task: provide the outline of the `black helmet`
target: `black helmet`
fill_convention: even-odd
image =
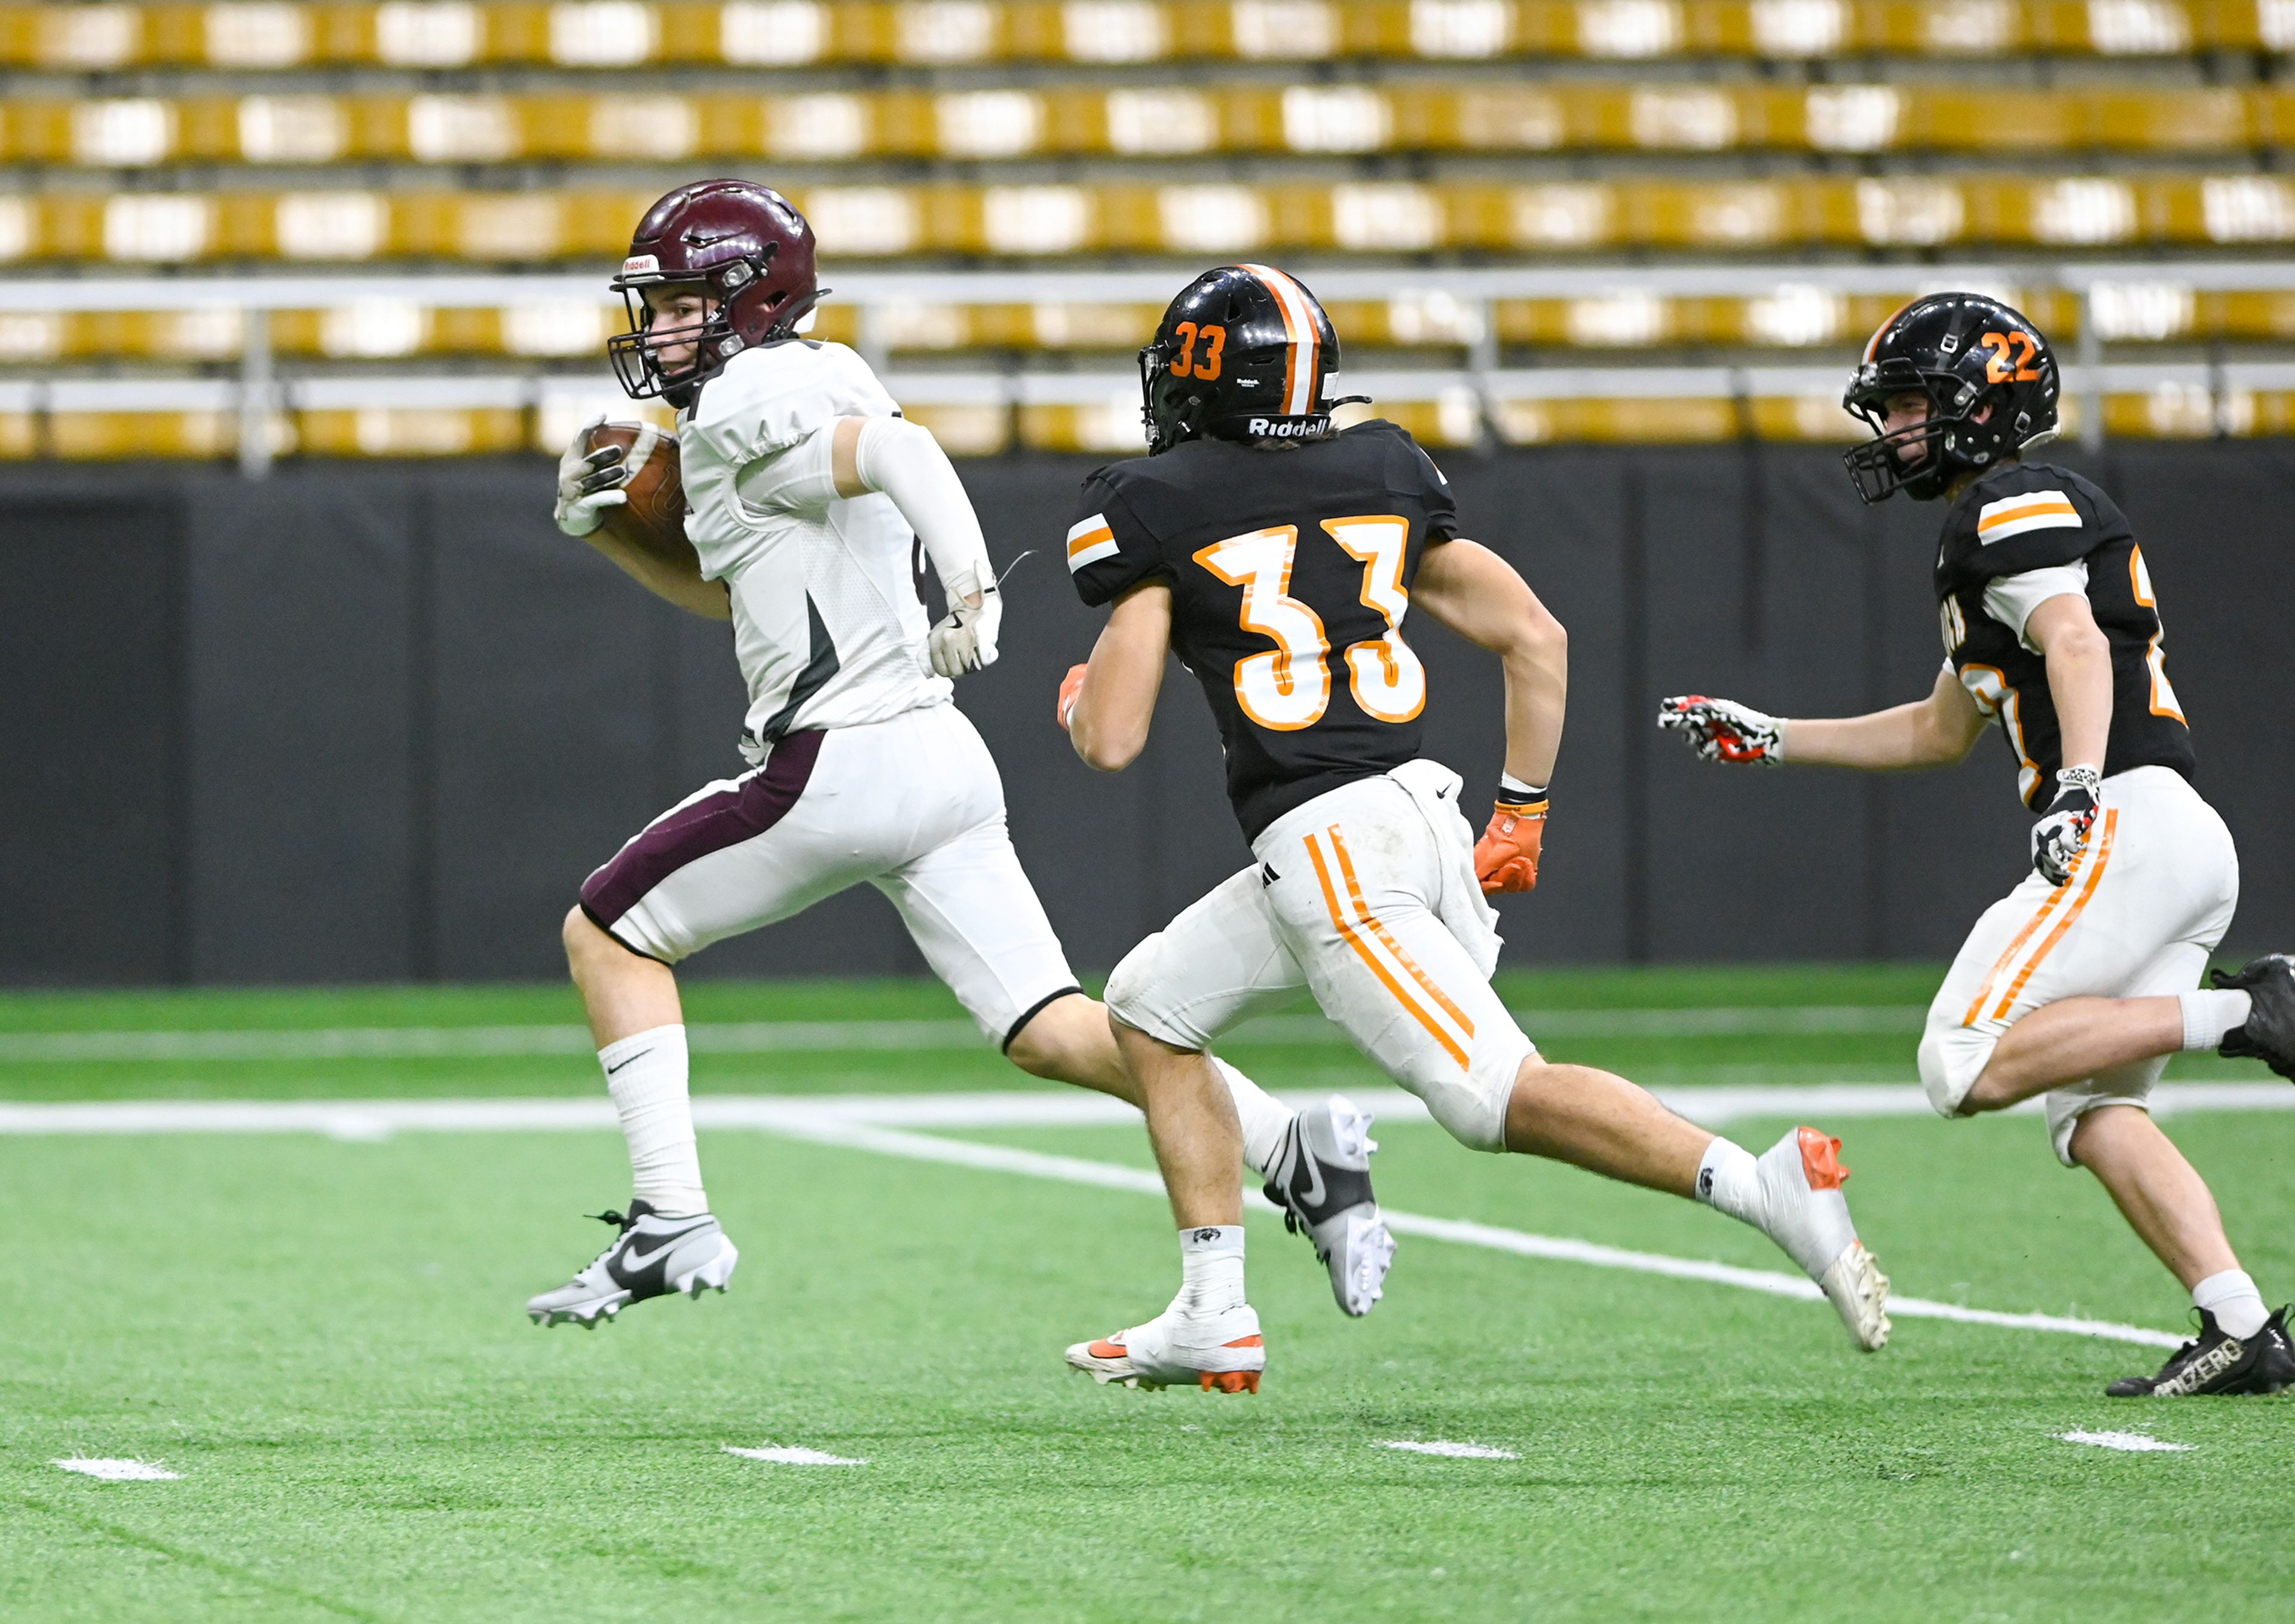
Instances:
[[[1331,401],[1323,400],[1323,388],[1339,363],[1339,342],[1325,310],[1303,285],[1282,271],[1258,264],[1221,266],[1198,276],[1171,302],[1150,344],[1139,353],[1148,441],[1151,455],[1205,435],[1236,440],[1314,440],[1332,433]]]
[[[1901,487],[1917,500],[1936,498],[1961,472],[1989,467],[2056,436],[2060,376],[2052,350],[2025,315],[1996,299],[1970,292],[1944,292],[1916,298],[1887,319],[1871,339],[1843,398],[1843,407],[1874,428],[1876,437],[1845,453],[1843,460],[1865,502],[1879,502]],[[1888,400],[1904,393],[1923,394],[1930,412],[1925,422],[1891,433],[1883,426]],[[1907,464],[1899,453],[1915,444],[1927,449],[1920,459]]]

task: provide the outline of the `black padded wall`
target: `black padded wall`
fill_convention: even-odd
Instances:
[[[0,982],[287,982],[555,976],[558,925],[583,877],[647,820],[710,779],[731,773],[744,699],[726,629],[659,605],[550,523],[547,464],[504,461],[289,466],[254,486],[223,469],[157,466],[0,470],[0,743],[11,769],[0,813]],[[1957,771],[1891,777],[1706,768],[1649,724],[1659,695],[1697,690],[1789,713],[1857,711],[1923,695],[1942,656],[1928,585],[1937,510],[1901,501],[1862,509],[1828,452],[1752,445],[1673,450],[1534,450],[1445,457],[1469,531],[1513,559],[1572,630],[1572,710],[1541,890],[1505,903],[1509,957],[1522,962],[1940,957],[2023,868],[2025,828],[2003,745],[1989,735]],[[1050,714],[1060,673],[1087,655],[1099,620],[1068,589],[1058,543],[1086,460],[1029,456],[962,464],[998,559],[1011,562],[1002,660],[959,690],[1002,766],[1018,850],[1079,967],[1099,970],[1247,858],[1223,796],[1217,740],[1193,680],[1173,667],[1149,750],[1126,774],[1099,777],[1075,762]],[[2283,607],[2295,597],[2295,445],[2131,445],[2087,465],[2134,518],[2167,613],[2168,666],[2197,730],[2203,788],[2229,820],[2248,861],[2235,948],[2295,941],[2295,882],[2275,858],[2295,777],[2284,722],[2295,665]],[[782,927],[715,946],[690,967],[705,975],[904,972],[921,967],[890,908],[865,887]],[[1430,751],[1466,775],[1471,814],[1486,807],[1503,741],[1495,665],[1436,627],[1412,631],[1431,673]]]

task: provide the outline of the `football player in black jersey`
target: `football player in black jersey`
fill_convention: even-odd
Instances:
[[[1274,267],[1243,264],[1206,272],[1175,298],[1141,360],[1150,453],[1090,477],[1066,546],[1072,577],[1087,604],[1115,606],[1089,661],[1063,684],[1058,711],[1081,757],[1104,771],[1125,767],[1143,747],[1168,655],[1174,652],[1202,685],[1225,740],[1229,795],[1255,860],[1126,957],[1107,989],[1121,1048],[1138,1081],[1182,1238],[1183,1286],[1168,1310],[1142,1325],[1068,1350],[1069,1362],[1104,1381],[1255,1388],[1266,1351],[1245,1293],[1238,1152],[1270,1168],[1270,1195],[1303,1221],[1335,1270],[1375,1294],[1393,1247],[1353,1181],[1279,1145],[1280,1122],[1242,1120],[1216,1084],[1206,1049],[1232,1024],[1304,988],[1367,1053],[1469,1147],[1541,1155],[1707,1203],[1762,1228],[1818,1282],[1863,1347],[1884,1342],[1886,1282],[1850,1220],[1834,1138],[1799,1128],[1760,1157],[1678,1118],[1624,1078],[1543,1060],[1488,983],[1500,945],[1485,892],[1533,885],[1566,687],[1564,634],[1514,570],[1459,532],[1447,482],[1405,431],[1381,420],[1335,432],[1325,388],[1339,348],[1326,313],[1297,281]],[[1458,776],[1419,754],[1427,674],[1402,632],[1413,604],[1504,662],[1508,744],[1499,809],[1479,848],[1458,807]],[[1349,1112],[1355,1165],[1373,1147]]]
[[[1998,727],[2017,767],[2019,796],[2039,818],[2031,837],[2032,872],[1977,924],[1929,1010],[1918,1065],[1932,1104],[1947,1117],[1993,1111],[2042,1094],[2057,1157],[2095,1172],[2144,1241],[2192,1293],[2202,1329],[2157,1375],[2112,1383],[2113,1396],[2269,1392],[2295,1383],[2285,1310],[2272,1315],[2231,1249],[2211,1192],[2149,1114],[2144,1102],[2172,1053],[2193,1049],[2258,1057],[2295,1077],[2295,970],[2283,956],[2258,960],[2205,992],[2196,986],[2234,914],[2239,875],[2230,833],[2190,783],[2195,763],[2186,718],[2168,674],[2153,581],[2127,520],[2105,492],[2071,470],[2021,457],[2057,431],[2058,371],[2046,341],[2022,314],[1989,297],[1945,292],[1915,300],[1885,322],[1868,345],[1843,403],[1877,432],[1844,459],[1866,502],[1895,492],[1947,502],[1935,579],[1946,662],[1928,698],[1857,718],[1787,721],[1699,695],[1664,700],[1659,725],[1681,731],[1708,761],[1899,769],[1958,763],[1989,724]]]

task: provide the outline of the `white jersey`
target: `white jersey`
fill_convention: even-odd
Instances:
[[[947,703],[952,685],[932,672],[927,650],[928,623],[917,589],[914,536],[891,498],[879,494],[837,498],[829,469],[829,440],[838,417],[898,417],[898,408],[859,355],[839,344],[793,340],[736,355],[678,418],[682,477],[690,509],[686,527],[706,579],[723,580],[729,590],[737,656],[749,694],[742,750],[754,764],[786,732],[879,723],[911,709]]]

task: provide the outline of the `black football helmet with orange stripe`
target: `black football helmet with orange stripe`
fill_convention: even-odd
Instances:
[[[1246,264],[1217,267],[1195,279],[1168,306],[1153,340],[1139,354],[1150,455],[1205,436],[1237,440],[1314,441],[1333,433],[1330,410],[1341,402],[1325,400],[1323,388],[1339,364],[1339,342],[1320,302],[1297,280],[1271,266]]]
[[[1998,300],[1973,292],[1942,292],[1917,298],[1891,315],[1872,337],[1843,397],[1843,407],[1874,428],[1874,437],[1851,449],[1842,458],[1864,502],[1872,504],[1902,488],[1917,501],[1940,496],[1961,473],[1986,469],[2054,437],[2058,430],[2059,369],[2046,340],[2023,314]],[[1905,394],[1923,394],[1929,403],[1925,421],[1891,432],[1885,424],[1890,400]]]

